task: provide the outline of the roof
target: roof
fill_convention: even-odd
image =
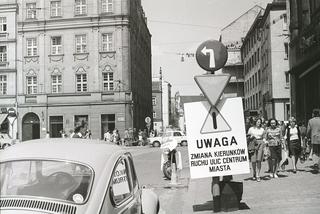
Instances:
[[[72,161],[84,163],[89,165],[94,168],[97,167],[102,167],[109,161],[115,157],[120,153],[124,153],[125,151],[121,149],[121,147],[114,145],[105,143],[105,141],[74,138],[51,138],[47,139],[40,139],[27,141],[16,144],[2,151],[0,157],[0,161],[12,160],[17,159],[40,159],[44,158],[49,159],[56,159]]]
[[[220,31],[222,31],[230,26],[240,19],[245,15],[249,13],[251,11],[255,9],[265,10],[261,7],[262,6],[256,5],[254,6],[248,10],[240,16],[225,27],[221,29],[223,30]]]

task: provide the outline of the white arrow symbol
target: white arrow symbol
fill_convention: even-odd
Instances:
[[[209,53],[210,60],[209,62],[209,66],[210,68],[214,68],[215,67],[215,63],[214,50],[212,49],[207,49],[205,45],[204,48],[200,51],[205,55],[207,55]]]

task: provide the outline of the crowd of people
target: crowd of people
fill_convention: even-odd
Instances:
[[[247,120],[247,138],[249,157],[252,164],[253,180],[261,181],[261,164],[263,160],[267,161],[269,170],[268,171],[270,178],[278,178],[279,171],[284,170],[286,165],[288,165],[288,159],[291,159],[292,163],[292,172],[297,174],[297,165],[299,158],[302,163],[306,160],[310,160],[314,162],[313,168],[319,172],[320,158],[320,109],[313,109],[313,117],[308,122],[307,127],[302,120],[299,124],[294,117],[291,117],[288,122],[279,121],[274,118],[267,120],[263,118],[251,118]]]

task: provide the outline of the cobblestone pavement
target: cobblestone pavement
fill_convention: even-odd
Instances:
[[[241,204],[241,209],[232,213],[266,213],[270,214],[274,213],[289,214],[300,213],[307,214],[320,213],[320,175],[313,169],[311,161],[306,161],[304,164],[298,163],[298,171],[295,175],[291,169],[292,167],[290,163],[287,167],[287,170],[279,173],[279,178],[269,178],[268,173],[261,173],[262,178],[261,182],[253,181],[250,174],[240,175],[234,176],[234,180],[243,182],[243,194]],[[181,213],[185,214],[190,213],[197,213],[201,214],[208,213],[212,213],[212,198],[210,190],[210,178],[190,180],[188,191],[185,197],[185,202]],[[262,172],[267,171],[267,163],[263,161],[262,168]]]

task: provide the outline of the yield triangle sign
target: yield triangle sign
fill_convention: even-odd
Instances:
[[[217,102],[218,102],[225,87],[229,81],[229,80],[231,76],[228,74],[224,74],[222,75],[207,75],[195,76],[194,78],[197,84],[201,90],[212,106],[216,106]]]
[[[208,109],[208,114],[200,131],[201,134],[204,134],[222,132],[231,131],[231,128],[222,115],[219,111],[215,106],[212,106],[206,105],[207,111]]]

